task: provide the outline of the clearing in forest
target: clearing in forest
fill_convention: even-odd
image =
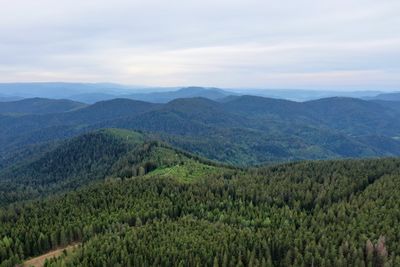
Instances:
[[[65,247],[54,250],[51,251],[47,253],[33,258],[26,261],[25,262],[23,266],[25,267],[29,267],[33,266],[36,267],[40,267],[44,266],[45,260],[60,256],[63,252],[65,250],[68,252],[79,245],[80,244],[75,244]]]

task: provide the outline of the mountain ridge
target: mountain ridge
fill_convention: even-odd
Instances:
[[[175,148],[159,141],[152,136],[139,132],[113,128],[93,131],[74,137],[48,148],[38,157],[30,155],[25,159],[0,170],[0,190],[1,194],[0,205],[57,193],[69,191],[108,178],[129,178],[135,176],[143,176],[161,167],[158,171],[150,176],[167,176],[171,173],[180,172],[180,179],[189,181],[198,178],[199,174],[195,175],[185,169],[190,168],[198,171],[205,168],[211,172],[215,166],[226,168],[222,165]],[[14,192],[19,192],[21,196],[15,195]]]
[[[56,114],[37,114],[21,116],[0,116],[1,149],[0,154],[25,145],[65,138],[96,129],[115,127],[150,132],[179,147],[219,161],[234,160],[229,163],[259,164],[266,161],[347,157],[367,157],[400,155],[396,148],[400,131],[400,123],[397,118],[400,112],[393,107],[372,101],[349,98],[329,98],[311,101],[299,102],[252,96],[238,96],[225,101],[212,100],[200,97],[176,99],[164,104],[158,104],[126,99],[117,99],[99,102],[73,111]]]
[[[64,112],[73,111],[87,106],[86,104],[66,99],[53,99],[41,98],[38,97],[34,98],[28,98],[15,101],[4,102],[0,102],[0,113],[7,114],[39,114],[60,113]]]

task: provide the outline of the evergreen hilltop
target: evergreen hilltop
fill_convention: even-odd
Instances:
[[[46,262],[46,266],[310,266],[396,266],[400,264],[399,223],[400,160],[392,158],[381,159],[317,161],[307,161],[252,168],[236,168],[210,161],[172,147],[145,134],[115,129],[88,133],[57,145],[42,156],[6,169],[1,175],[2,205],[0,212],[0,254],[1,266],[11,266],[26,259],[72,243],[80,243],[76,249]]]

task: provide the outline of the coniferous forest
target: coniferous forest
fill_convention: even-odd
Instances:
[[[400,267],[400,0],[41,0],[0,0],[0,267]]]
[[[28,259],[76,243],[74,248],[46,261],[44,266],[400,266],[400,260],[400,160],[395,158],[351,160],[305,161],[241,168],[210,161],[178,149],[142,133],[112,129],[92,132],[60,143],[41,156],[8,168],[1,172],[0,247],[1,266],[14,266]]]

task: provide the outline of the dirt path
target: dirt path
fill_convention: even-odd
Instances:
[[[54,250],[42,255],[31,259],[26,261],[25,262],[23,266],[26,267],[34,266],[35,267],[41,267],[43,266],[46,259],[50,259],[51,258],[60,256],[64,250],[70,251],[74,248],[78,246],[80,244],[74,244],[66,247]]]

